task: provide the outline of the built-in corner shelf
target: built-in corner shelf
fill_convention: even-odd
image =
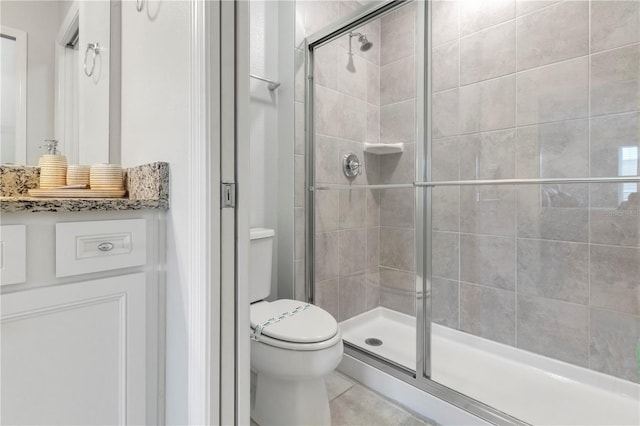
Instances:
[[[403,143],[364,143],[364,152],[367,153],[381,155],[401,153],[403,152]]]

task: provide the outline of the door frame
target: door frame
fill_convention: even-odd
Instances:
[[[190,280],[188,331],[188,424],[248,424],[250,416],[249,401],[250,376],[248,331],[249,327],[248,275],[249,225],[248,195],[249,175],[248,164],[240,159],[248,158],[249,146],[248,120],[249,98],[249,3],[241,0],[191,1],[190,34],[190,111],[191,133],[189,137],[190,178],[190,223],[189,274]],[[221,182],[236,183],[236,205],[231,208],[221,208]]]

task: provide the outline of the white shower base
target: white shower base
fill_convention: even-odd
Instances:
[[[640,425],[640,385],[619,379],[584,368],[535,354],[445,327],[433,323],[431,341],[432,379],[437,382],[526,422],[536,425]],[[340,323],[344,340],[415,371],[415,343],[416,329],[414,317],[380,307]],[[371,337],[383,340],[382,346],[372,346],[365,344],[364,340]]]

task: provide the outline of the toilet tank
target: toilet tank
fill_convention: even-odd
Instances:
[[[250,241],[249,264],[250,269],[249,276],[249,294],[251,303],[260,300],[264,299],[269,296],[271,289],[272,257],[273,240],[275,233],[273,229],[257,228],[250,229]]]

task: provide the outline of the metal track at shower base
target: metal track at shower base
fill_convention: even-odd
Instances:
[[[406,383],[476,416],[486,421],[499,426],[531,426],[530,424],[511,416],[481,402],[455,391],[428,378],[425,380],[417,380],[415,372],[388,360],[380,357],[372,352],[348,342],[343,341],[344,347],[344,353]]]

